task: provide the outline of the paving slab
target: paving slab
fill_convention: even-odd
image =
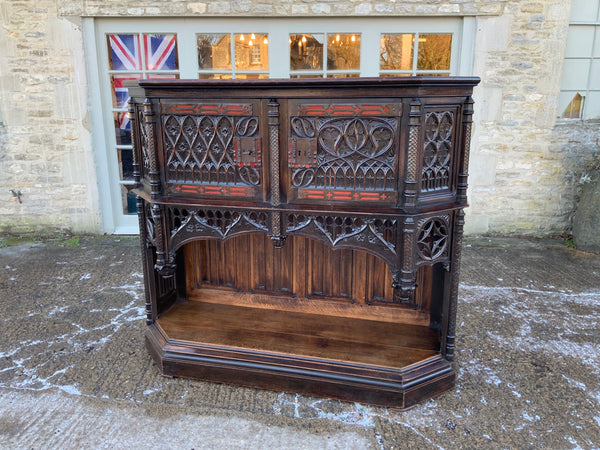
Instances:
[[[464,243],[457,328],[457,388],[404,412],[392,409],[293,394],[191,380],[162,377],[144,347],[145,317],[139,239],[112,236],[11,244],[0,249],[0,448],[184,448],[330,448],[334,449],[453,448],[596,448],[600,447],[600,256],[567,248],[559,239],[469,238]]]

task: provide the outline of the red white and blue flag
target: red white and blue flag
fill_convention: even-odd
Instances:
[[[176,34],[170,34],[162,35],[156,34],[147,34],[141,35],[143,40],[144,48],[143,54],[145,61],[142,61],[142,52],[140,48],[140,35],[136,34],[114,34],[108,36],[109,40],[111,55],[111,70],[125,70],[129,71],[148,70],[177,70],[176,43]]]
[[[142,55],[140,49],[140,40],[139,35],[125,34],[120,35],[109,35],[109,40],[111,55],[111,70],[142,70]]]
[[[177,70],[176,45],[176,37],[174,34],[164,35],[147,34],[143,36],[144,40],[146,66],[148,70]]]
[[[108,36],[110,52],[110,69],[117,71],[138,71],[147,70],[158,71],[177,70],[176,39],[176,34],[112,34]],[[142,74],[124,74],[120,75],[114,74],[113,81],[114,109],[127,109],[129,97],[128,89],[123,86],[123,81],[128,80],[142,79]],[[130,130],[130,125],[128,113],[118,113],[118,127],[122,130]],[[143,78],[177,78],[176,74],[163,74],[153,73],[147,74]]]

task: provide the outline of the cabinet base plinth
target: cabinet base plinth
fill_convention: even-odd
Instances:
[[[319,349],[310,350],[311,338],[299,336],[296,330],[289,331],[296,340],[293,345],[304,349],[303,354],[275,351],[286,348],[291,338],[283,332],[275,333],[283,342],[271,341],[267,351],[264,346],[245,347],[222,337],[236,334],[230,330],[222,335],[212,335],[203,340],[197,336],[192,339],[180,322],[191,320],[194,316],[193,310],[202,311],[205,320],[212,321],[213,307],[203,310],[193,301],[179,309],[175,308],[148,328],[146,336],[147,347],[164,375],[227,383],[272,390],[284,391],[403,409],[451,389],[455,383],[455,373],[450,362],[434,351],[427,349],[406,349],[407,341],[401,339],[396,348],[391,349],[389,354],[410,353],[380,364],[366,363],[371,356],[357,354],[353,358],[335,359],[318,355]],[[318,324],[325,322],[323,329],[328,329],[328,340],[319,342],[331,353],[342,352],[347,344],[359,349],[375,337],[365,332],[351,343],[339,342],[334,337],[336,330],[332,330],[324,316],[312,315]],[[387,325],[378,322],[366,321],[369,329]],[[265,317],[265,323],[273,324],[266,311],[260,311]],[[260,321],[253,322],[253,327],[260,327]],[[241,329],[238,333],[243,337],[246,331]],[[387,347],[391,345],[389,341],[380,344]],[[299,319],[296,315],[289,319]],[[348,326],[342,322],[341,327]]]

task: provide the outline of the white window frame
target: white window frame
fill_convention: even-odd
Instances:
[[[476,20],[472,17],[443,17],[429,18],[399,17],[391,18],[363,17],[359,18],[257,18],[245,19],[215,18],[105,19],[83,18],[83,29],[89,87],[90,119],[92,127],[95,160],[98,176],[103,231],[116,234],[135,234],[139,233],[137,216],[123,213],[114,128],[113,110],[107,41],[107,34],[129,34],[133,33],[176,34],[180,79],[198,79],[196,34],[213,33],[260,33],[269,35],[269,78],[289,78],[290,68],[288,63],[290,58],[288,38],[290,34],[315,33],[361,33],[361,52],[360,77],[379,77],[379,52],[381,35],[393,33],[452,33],[452,52],[450,76],[468,76],[472,74]]]
[[[572,9],[567,38],[567,47],[564,61],[557,115],[558,122],[567,122],[587,120],[600,121],[600,87],[598,87],[598,77],[600,77],[600,0],[573,0]],[[561,99],[566,92],[570,95],[566,99],[571,99],[578,93],[583,96],[583,106],[580,117],[572,118],[566,118],[560,117],[571,101],[565,104]],[[593,28],[590,46],[590,53],[586,55],[581,54],[581,49],[586,48],[586,43],[577,42],[577,30],[584,28]],[[569,85],[569,77],[575,76],[586,77],[585,89],[575,89],[573,85]],[[568,61],[580,62],[587,65],[587,69],[569,71]],[[595,110],[592,117],[590,102]]]

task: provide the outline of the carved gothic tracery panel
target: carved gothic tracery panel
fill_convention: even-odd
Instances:
[[[425,130],[421,190],[427,192],[450,188],[451,178],[451,163],[453,150],[454,132],[454,113],[450,111],[443,112],[430,112],[426,114],[425,122],[424,126]]]
[[[438,217],[422,221],[417,236],[417,250],[421,259],[425,261],[433,261],[448,253],[449,231],[448,222],[446,218]]]
[[[397,218],[380,218],[349,216],[323,215],[314,215],[299,213],[288,214],[287,225],[287,233],[295,233],[317,238],[334,247],[338,245],[351,245],[369,250],[377,254],[388,262],[395,262],[396,252]]]
[[[264,232],[268,231],[268,213],[260,211],[207,208],[168,208],[167,219],[172,240],[181,241],[188,238],[209,237],[224,239],[238,233],[257,231]]]
[[[224,107],[215,111],[229,112],[231,115],[211,114],[193,115],[163,114],[162,119],[166,160],[166,174],[170,183],[237,185],[256,186],[260,184],[261,176],[262,151],[258,117],[240,115],[252,105],[245,109],[241,109],[239,113],[233,114]],[[207,112],[200,108],[200,112]],[[235,105],[224,105],[230,107]]]
[[[293,116],[290,121],[291,130],[288,149],[288,166],[290,170],[292,187],[302,189],[301,198],[321,198],[333,200],[385,200],[391,197],[387,192],[393,192],[397,183],[396,154],[398,119],[383,117],[313,117]]]

